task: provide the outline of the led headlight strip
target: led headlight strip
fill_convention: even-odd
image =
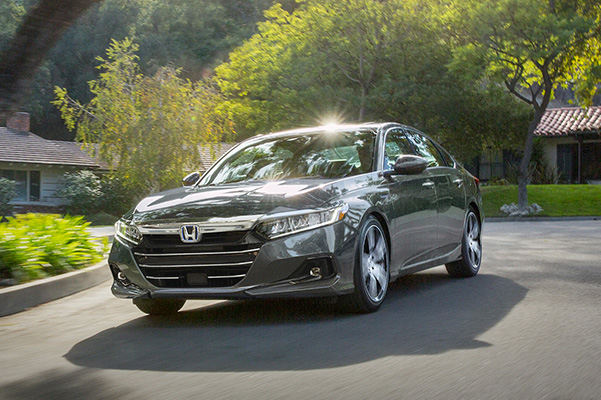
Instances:
[[[115,233],[118,237],[123,239],[130,243],[136,245],[140,243],[142,239],[142,235],[138,229],[133,224],[129,224],[124,220],[118,220],[115,224]]]
[[[348,204],[344,204],[325,210],[314,210],[305,212],[295,213],[291,215],[276,217],[272,217],[268,220],[261,222],[257,229],[257,232],[271,239],[316,228],[334,223],[343,219],[349,210]]]

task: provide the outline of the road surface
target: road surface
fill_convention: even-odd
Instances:
[[[601,399],[601,221],[548,222],[488,223],[484,229],[484,258],[480,276],[470,279],[449,279],[443,267],[400,279],[392,285],[381,311],[368,315],[339,315],[332,306],[310,301],[189,302],[178,316],[164,320],[144,316],[129,301],[114,299],[109,292],[109,283],[13,316],[0,318],[0,398],[87,399],[166,399],[170,398],[227,399]]]

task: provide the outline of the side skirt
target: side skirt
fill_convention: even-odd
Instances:
[[[457,247],[450,252],[434,259],[424,261],[413,264],[406,265],[400,270],[398,274],[393,277],[391,277],[391,281],[393,281],[400,277],[418,272],[451,262],[459,260],[461,257],[461,243]]]

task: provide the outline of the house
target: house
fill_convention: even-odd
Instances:
[[[547,110],[537,128],[534,135],[544,139],[545,155],[550,166],[557,169],[564,181],[574,183],[588,183],[601,184],[601,106],[585,108],[571,107],[552,109]]]
[[[44,139],[30,132],[30,118],[28,113],[20,112],[13,115],[7,122],[7,127],[0,127],[0,177],[11,179],[17,183],[17,195],[13,201],[18,211],[52,212],[65,203],[63,199],[57,197],[56,192],[60,187],[61,177],[67,172],[73,172],[84,169],[93,170],[104,170],[103,164],[89,155],[81,147],[80,143]]]
[[[233,147],[238,143],[231,143],[219,142],[221,143],[210,144],[199,148],[200,158],[200,163],[198,171],[201,175],[205,173],[213,164],[217,160],[226,153]]]
[[[580,107],[565,107],[548,109],[543,116],[535,132],[535,137],[540,138],[544,149],[544,157],[550,168],[555,169],[560,175],[560,181],[567,183],[580,183],[601,184],[601,105],[584,109]],[[513,152],[505,150],[501,151],[490,149],[482,154],[471,168],[481,180],[486,181],[492,178],[505,178],[510,174],[512,169],[516,172],[520,159]]]

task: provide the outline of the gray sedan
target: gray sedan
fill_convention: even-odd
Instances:
[[[426,135],[410,127],[392,123],[328,126],[261,135],[240,143],[219,160],[201,178],[196,172],[185,179],[186,186],[147,197],[116,224],[116,237],[108,260],[114,279],[112,291],[116,297],[131,298],[139,309],[148,314],[167,314],[177,312],[187,299],[231,299],[293,297],[337,297],[344,308],[359,312],[374,312],[383,303],[390,282],[400,276],[444,264],[453,277],[470,277],[477,274],[482,259],[481,226],[483,219],[478,180],[467,172],[450,154]]]

